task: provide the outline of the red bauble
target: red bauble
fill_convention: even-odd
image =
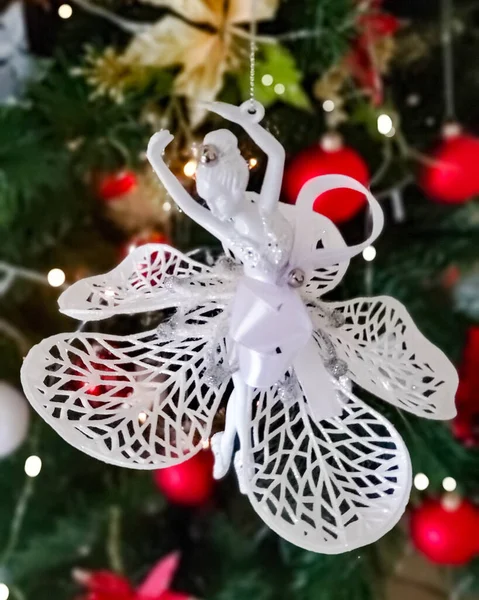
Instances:
[[[479,326],[474,326],[469,329],[463,356],[462,362],[459,368],[459,384],[456,396],[456,402],[457,414],[452,423],[452,429],[454,436],[467,446],[475,446],[479,444]]]
[[[158,470],[154,472],[154,479],[157,486],[166,497],[173,503],[190,506],[195,506],[200,505],[207,501],[212,495],[214,483],[213,474],[213,464],[214,460],[211,451],[207,450],[203,450],[184,462],[174,466]]]
[[[328,174],[340,174],[350,176],[367,187],[369,183],[369,172],[366,164],[360,155],[353,149],[343,145],[339,137],[334,134],[328,134],[319,144],[303,150],[290,161],[286,168],[283,183],[283,191],[289,203],[295,203],[302,187],[311,179],[318,176]],[[317,198],[313,207],[315,211],[328,217],[335,223],[340,223],[348,220],[355,216],[367,203],[364,195],[353,190],[339,189],[324,193]]]
[[[437,564],[452,565],[463,565],[470,561],[479,551],[479,510],[467,500],[452,496],[446,496],[442,499],[429,499],[413,511],[410,522],[411,537],[415,547],[431,561]]]
[[[444,128],[442,140],[438,147],[431,155],[432,163],[424,165],[420,178],[420,185],[427,196],[436,201],[451,204],[460,204],[466,202],[479,193],[479,173],[477,166],[479,159],[479,139],[463,133],[457,124],[449,124]]]
[[[94,408],[98,408],[105,405],[105,399],[111,401],[112,398],[127,398],[133,391],[128,376],[119,374],[115,370],[104,363],[103,360],[110,360],[114,358],[113,354],[105,349],[98,346],[95,351],[99,361],[91,363],[101,375],[102,383],[90,383],[82,381],[84,374],[88,369],[83,360],[80,356],[74,355],[72,359],[73,366],[68,369],[68,373],[74,377],[68,384],[68,390],[83,390],[90,396],[95,397],[106,396],[103,400],[88,399],[89,404]],[[122,403],[120,403],[116,406],[111,404],[108,409],[113,410]],[[104,383],[105,381],[111,382],[111,385]],[[134,369],[133,363],[130,368]]]
[[[152,231],[148,231],[142,232],[134,236],[122,245],[120,254],[122,259],[124,258],[138,247],[149,243],[156,244],[164,244],[171,245],[171,240],[167,235],[159,231],[154,230]]]
[[[132,171],[124,170],[115,173],[111,173],[106,175],[101,178],[98,184],[98,194],[101,199],[105,201],[109,201],[114,200],[123,196],[134,189],[137,185],[137,175]]]

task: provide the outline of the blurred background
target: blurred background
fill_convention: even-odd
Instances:
[[[1,0],[0,13],[0,600],[297,600],[355,600],[383,598],[458,599],[479,595],[479,154],[479,1],[469,0],[254,0],[254,14],[249,0]],[[210,451],[159,474],[110,467],[70,447],[29,409],[20,389],[19,372],[23,357],[41,338],[78,327],[57,311],[57,295],[73,281],[110,269],[140,244],[167,242],[183,251],[198,250],[205,258],[218,251],[217,243],[176,208],[146,162],[145,151],[150,134],[165,126],[176,135],[168,154],[169,166],[193,194],[197,147],[206,132],[225,124],[196,104],[198,100],[244,101],[249,94],[251,24],[258,27],[255,95],[266,107],[265,126],[283,143],[288,158],[283,187],[284,202],[294,202],[301,186],[316,174],[347,174],[371,187],[386,213],[385,231],[378,241],[355,260],[332,298],[390,294],[404,303],[422,332],[445,352],[459,369],[458,415],[451,423],[425,421],[370,399],[404,436],[414,465],[414,488],[403,523],[377,544],[337,556],[318,555],[294,547],[267,529],[238,491],[234,475],[213,483]],[[349,243],[362,240],[370,225],[363,198],[350,190],[320,197],[314,208],[334,220]],[[261,182],[266,158],[243,133],[235,130],[250,168],[252,190]],[[150,326],[152,315],[109,320],[102,328],[119,333],[133,333]],[[159,561],[163,567],[157,595],[146,597],[138,588]],[[92,387],[91,394],[103,394],[102,386]]]

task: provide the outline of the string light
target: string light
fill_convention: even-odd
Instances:
[[[396,132],[396,130],[393,126],[388,133],[384,135],[389,138],[390,138],[394,136]]]
[[[63,19],[67,19],[71,17],[73,12],[73,11],[72,7],[68,4],[62,4],[58,9],[58,15]]]
[[[419,95],[414,93],[415,94],[410,94],[406,99],[407,106],[414,107],[419,106],[421,99]]]
[[[442,485],[445,491],[449,492],[453,492],[456,488],[457,487],[457,483],[455,479],[451,477],[445,477],[442,482]]]
[[[66,278],[65,274],[60,268],[55,268],[50,270],[47,276],[48,283],[53,287],[61,287],[64,283]]]
[[[165,212],[169,212],[171,210],[172,206],[170,202],[166,201],[163,204],[163,209]]]
[[[418,473],[414,478],[414,485],[417,490],[421,491],[426,490],[429,485],[429,478],[423,473]]]
[[[41,470],[42,466],[42,462],[39,456],[32,455],[26,459],[24,469],[27,476],[32,477],[37,477]]]
[[[376,256],[377,253],[375,247],[371,245],[367,247],[363,250],[362,255],[364,259],[365,260],[369,262],[374,260]]]
[[[258,162],[259,161],[255,158],[251,158],[249,161],[249,167],[252,169],[257,166]]]
[[[392,129],[393,127],[393,122],[390,116],[386,114],[382,114],[378,116],[377,123],[378,132],[384,135],[388,135]]]
[[[280,83],[279,83],[274,86],[274,90],[276,94],[281,95],[285,93],[285,89],[286,89],[284,85]]]
[[[185,165],[183,169],[184,174],[188,177],[192,178],[195,175],[197,166],[197,161],[194,159],[190,159]]]
[[[325,100],[323,103],[322,107],[325,112],[332,112],[335,108],[335,103],[331,100]]]
[[[138,420],[140,424],[144,424],[147,419],[147,414],[144,412],[140,412],[138,415]]]
[[[0,583],[0,600],[6,600],[9,598],[10,592],[10,591],[7,585],[3,583]]]
[[[272,75],[270,74],[266,74],[262,77],[261,81],[264,86],[268,87],[272,85],[274,80]]]

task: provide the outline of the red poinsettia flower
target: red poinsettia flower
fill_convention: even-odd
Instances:
[[[78,600],[195,600],[187,594],[173,591],[169,589],[180,560],[180,554],[172,553],[160,560],[155,566],[142,584],[136,590],[125,577],[106,570],[93,572],[75,571],[75,577],[87,590],[86,594]]]
[[[353,77],[364,91],[369,95],[376,106],[381,104],[383,100],[383,88],[381,72],[381,67],[378,63],[376,53],[378,44],[385,38],[393,36],[400,27],[400,22],[396,17],[382,11],[382,2],[374,0],[369,3],[367,10],[359,15],[358,22],[359,34],[346,57],[346,61]]]

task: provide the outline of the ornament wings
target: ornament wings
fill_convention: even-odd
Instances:
[[[271,529],[294,544],[312,551],[333,554],[348,551],[375,541],[390,530],[397,522],[403,513],[408,500],[411,484],[411,469],[407,450],[400,436],[389,422],[336,382],[341,410],[340,416],[320,421],[315,420],[305,399],[300,395],[294,403],[284,403],[275,390],[261,391],[248,408],[251,428],[245,433],[241,451],[244,475],[243,485],[255,510]]]
[[[116,267],[108,273],[83,279],[70,286],[61,296],[59,300],[60,310],[73,318],[92,321],[107,318],[117,314],[130,314],[198,304],[206,299],[208,287],[220,297],[223,293],[228,297],[226,280],[232,280],[225,272],[221,272],[222,278],[215,277],[209,267],[192,259],[173,248],[162,244],[147,244],[136,249]]]
[[[314,316],[315,325],[323,329],[329,337],[339,358],[345,361],[348,367],[348,375],[356,384],[395,406],[422,417],[433,419],[450,419],[456,415],[454,400],[458,382],[456,370],[443,352],[424,337],[417,328],[403,305],[391,297],[359,298],[345,302],[323,304],[335,317],[335,323]]]
[[[21,375],[24,391],[33,407],[65,440],[93,457],[116,465],[140,469],[152,469],[170,466],[182,462],[200,450],[210,434],[212,422],[221,399],[226,391],[226,382],[215,387],[208,386],[203,376],[213,352],[224,354],[224,340],[213,341],[210,327],[205,327],[205,335],[182,336],[177,333],[170,340],[160,336],[156,330],[129,337],[82,332],[53,336],[33,348],[24,362]],[[197,331],[201,331],[201,324],[211,319],[210,314],[217,306],[205,305],[188,314]]]

